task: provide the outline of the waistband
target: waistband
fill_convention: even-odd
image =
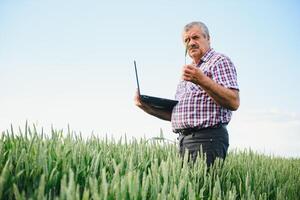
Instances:
[[[215,125],[214,126],[202,128],[195,127],[193,128],[182,129],[178,129],[173,132],[178,133],[182,135],[187,135],[198,132],[211,129],[225,128],[226,130],[228,123],[220,123]]]

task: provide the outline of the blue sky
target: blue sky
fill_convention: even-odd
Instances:
[[[181,40],[181,30],[186,23],[199,20],[207,24],[211,34],[212,46],[215,50],[228,55],[236,65],[240,88],[241,104],[240,109],[236,112],[229,126],[231,148],[245,148],[250,147],[255,150],[278,155],[299,156],[300,152],[299,140],[300,136],[299,76],[300,68],[299,54],[300,50],[300,4],[296,1],[221,1],[99,1],[36,1],[15,1],[1,0],[0,5],[0,89],[1,93],[0,104],[0,131],[6,130],[11,123],[15,126],[23,126],[26,120],[46,129],[52,125],[59,129],[65,129],[69,123],[72,129],[88,137],[92,132],[100,136],[111,135],[118,137],[125,134],[135,137],[148,137],[156,136],[161,128],[169,139],[176,140],[176,135],[172,133],[170,124],[145,114],[134,106],[133,99],[136,87],[132,60],[137,60],[142,92],[151,95],[173,98],[184,60],[184,47]]]

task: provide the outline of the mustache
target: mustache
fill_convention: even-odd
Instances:
[[[198,49],[199,47],[199,45],[195,44],[191,45],[187,48],[190,50],[191,49]]]

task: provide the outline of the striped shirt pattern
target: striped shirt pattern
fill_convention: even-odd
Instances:
[[[173,130],[175,132],[179,130],[193,128],[201,128],[212,127],[221,123],[227,123],[230,121],[232,113],[231,111],[215,103],[214,101],[200,86],[188,81],[182,81],[177,85],[177,90],[175,95],[175,99],[179,101],[177,105],[173,108],[171,121]],[[211,48],[201,59],[200,63],[197,65],[202,71],[205,75],[209,77],[217,83],[227,88],[239,90],[237,79],[237,75],[236,70],[234,65],[228,57],[222,54],[216,52]]]

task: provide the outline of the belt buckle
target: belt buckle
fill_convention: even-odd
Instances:
[[[180,134],[185,136],[189,135],[193,133],[193,131],[196,131],[192,128],[187,128],[189,129],[183,129],[179,131]]]
[[[187,136],[189,133],[189,131],[185,130],[183,130],[179,132],[181,134],[179,135]]]

